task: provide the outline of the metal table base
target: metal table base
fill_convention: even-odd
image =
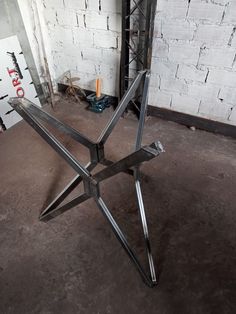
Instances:
[[[110,225],[115,235],[147,285],[153,287],[157,282],[149,238],[148,229],[140,183],[140,164],[157,156],[164,151],[160,142],[155,142],[150,145],[142,147],[141,145],[147,105],[147,98],[150,74],[147,70],[138,73],[138,74],[121,100],[117,108],[114,112],[110,120],[95,143],[79,132],[44,111],[25,98],[11,98],[8,103],[13,107],[57,153],[76,171],[77,175],[51,203],[47,207],[40,215],[39,219],[43,221],[47,221],[82,203],[90,198],[94,198],[98,207]],[[125,236],[118,225],[101,196],[99,186],[100,182],[117,174],[123,172],[133,175],[134,179],[144,237],[146,246],[149,269],[149,275],[145,272],[136,255],[130,246]],[[104,149],[104,145],[109,136],[131,100],[140,84],[143,84],[143,93],[140,117],[135,145],[134,152],[128,155],[124,158],[116,162],[109,161],[105,158]],[[90,153],[90,161],[85,167],[46,129],[38,120],[48,123],[63,133],[68,135],[89,149]],[[85,192],[64,204],[61,204],[65,199],[80,183],[83,183]],[[91,171],[99,163],[106,165],[104,169],[92,175]]]

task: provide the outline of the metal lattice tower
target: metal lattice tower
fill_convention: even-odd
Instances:
[[[150,69],[151,65],[152,47],[152,42],[154,26],[154,22],[157,0],[122,0],[122,45],[121,52],[120,75],[120,99],[124,94],[139,70]],[[131,102],[133,109],[139,110],[140,96],[142,93],[142,85]]]

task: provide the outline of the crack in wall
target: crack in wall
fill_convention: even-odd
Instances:
[[[230,109],[230,112],[228,118],[227,116],[227,120],[230,120],[231,116],[232,115],[234,110],[236,107],[236,106],[232,106]]]
[[[228,46],[231,46],[232,44],[233,39],[236,31],[236,25],[235,28],[234,26],[228,42]]]
[[[226,12],[228,8],[229,4],[229,2],[226,4],[221,6],[225,6],[225,8],[223,12],[220,24],[222,24],[224,20]]]
[[[207,83],[207,81],[209,74],[210,70],[209,72],[209,68],[208,67],[207,72],[204,82]]]
[[[161,75],[158,75],[159,80],[159,84],[158,89],[161,90],[161,83],[162,85]]]
[[[224,20],[225,16],[225,12],[226,14],[225,10],[222,15],[222,16],[220,24],[222,24]]]
[[[217,98],[222,101],[223,101],[223,98],[220,97],[221,88],[220,88],[217,94]]]
[[[234,67],[236,60],[236,54],[235,54],[232,64],[232,69]]]
[[[57,24],[59,24],[58,16],[57,11],[55,12],[56,20]]]
[[[178,79],[178,75],[179,65],[178,63],[175,75],[175,78]]]
[[[187,12],[186,13],[186,19],[188,16],[189,10],[191,2],[191,0],[188,0]]]
[[[195,39],[199,26],[199,24],[195,23],[195,27],[196,27],[193,33],[193,36],[191,40],[189,40],[193,42]]]
[[[118,49],[119,45],[119,37],[116,37],[116,48],[114,49]]]
[[[76,14],[76,19],[77,25],[79,28],[79,20],[77,12]]]
[[[223,4],[214,0],[210,0],[211,3],[215,5],[222,6],[222,7],[228,4],[227,2],[227,4]]]
[[[198,107],[197,113],[199,114],[200,112],[201,107],[202,103],[202,100],[200,100]]]
[[[199,66],[200,59],[202,55],[206,49],[206,45],[204,43],[200,48],[198,59],[196,67],[198,70]]]

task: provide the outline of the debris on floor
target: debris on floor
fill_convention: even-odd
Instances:
[[[82,99],[83,100],[86,99],[86,95],[85,91],[76,83],[81,79],[78,77],[72,77],[71,72],[72,71],[68,71],[64,73],[59,80],[58,83],[61,83],[67,86],[66,92],[65,90],[66,95],[71,96],[78,102],[80,103]]]

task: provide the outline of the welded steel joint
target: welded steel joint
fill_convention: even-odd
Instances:
[[[85,201],[92,197],[94,198],[98,207],[105,217],[111,226],[113,231],[129,257],[136,267],[144,281],[148,286],[153,287],[157,282],[154,264],[149,239],[147,222],[144,207],[140,182],[140,167],[141,163],[154,158],[164,151],[162,146],[159,141],[153,143],[147,146],[141,146],[145,117],[147,106],[147,98],[150,75],[149,71],[144,70],[139,73],[121,100],[117,108],[96,142],[94,142],[79,132],[47,113],[25,98],[10,98],[9,103],[22,117],[25,121],[31,125],[35,130],[65,161],[75,170],[77,174],[58,196],[44,209],[40,215],[39,219],[43,221],[47,221],[55,217]],[[123,172],[133,175],[138,202],[139,209],[146,247],[150,274],[146,273],[134,252],[131,248],[125,236],[118,225],[101,197],[99,188],[100,182],[117,174]],[[104,146],[106,141],[134,95],[140,84],[143,84],[143,91],[139,123],[135,145],[134,152],[116,162],[105,159]],[[90,153],[90,161],[85,167],[53,136],[39,120],[46,122],[72,138],[89,149]],[[66,203],[62,203],[66,198],[82,181],[84,188],[84,192]],[[95,168],[99,162],[107,167],[92,175],[91,170]]]

